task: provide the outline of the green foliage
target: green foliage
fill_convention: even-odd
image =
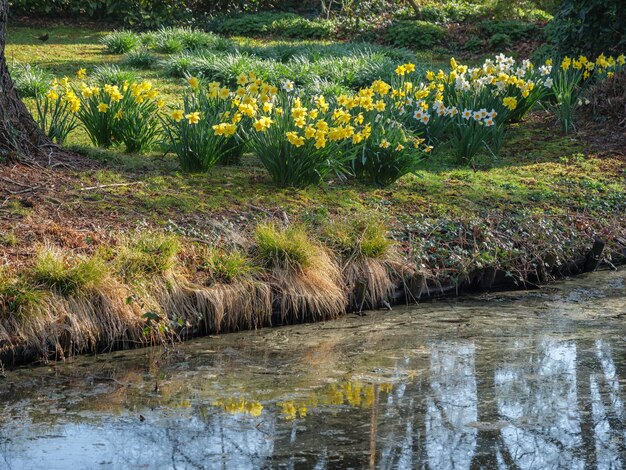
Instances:
[[[445,36],[445,29],[437,25],[423,21],[404,20],[393,24],[386,30],[385,37],[386,42],[398,47],[404,47],[412,49],[429,49],[439,44]]]
[[[282,110],[281,114],[276,113],[272,115],[271,120],[272,125],[267,129],[251,127],[248,132],[247,139],[249,147],[257,155],[275,183],[281,186],[296,186],[301,187],[320,183],[330,174],[344,172],[348,162],[352,159],[353,151],[345,140],[320,138],[320,139],[311,138],[305,139],[302,135],[302,131],[294,122],[296,109],[313,109],[316,103],[305,101],[301,104],[296,97],[289,93],[280,93],[277,97],[276,107]],[[331,121],[329,108],[320,110],[316,119]],[[315,130],[311,129],[312,137],[316,134]],[[284,137],[293,135],[293,140]]]
[[[480,16],[483,12],[483,6],[477,3],[473,3],[462,1],[453,1],[434,4],[427,4],[421,8],[422,19],[427,22],[444,24],[453,23],[461,23],[467,20],[472,20]]]
[[[492,35],[489,41],[491,48],[495,50],[501,50],[509,48],[514,44],[511,38],[508,34],[497,33]]]
[[[134,71],[121,69],[117,65],[111,64],[104,64],[96,67],[91,74],[91,77],[97,84],[102,85],[108,84],[121,86],[126,82],[135,82],[137,79],[137,75]]]
[[[102,259],[95,257],[84,259],[68,259],[59,249],[50,247],[39,248],[34,264],[30,270],[30,276],[35,283],[50,289],[63,295],[71,295],[98,285],[107,276],[107,271]]]
[[[622,51],[626,43],[626,10],[622,0],[564,0],[554,18],[548,25],[546,29],[549,38],[562,53],[584,53],[596,55],[604,51]]]
[[[255,14],[246,14],[232,17],[216,18],[208,27],[214,31],[225,35],[257,37],[268,36],[308,39],[323,39],[331,37],[334,31],[334,25],[332,21],[322,19],[310,20],[296,14],[277,12],[263,12]]]
[[[154,67],[157,63],[157,57],[147,49],[141,48],[130,52],[124,57],[123,64],[126,66],[138,69],[150,69]]]
[[[478,25],[481,31],[487,36],[492,38],[497,35],[501,36],[504,35],[508,36],[510,40],[517,41],[530,38],[537,35],[538,32],[538,28],[535,24],[518,20],[504,20],[500,21],[486,20],[479,23]]]
[[[310,239],[303,227],[293,225],[286,229],[280,229],[274,224],[261,224],[256,228],[255,236],[257,255],[262,265],[269,267],[292,267],[298,269],[306,269],[314,266],[314,260],[317,254],[318,248]]]
[[[468,40],[467,40],[463,46],[463,49],[470,52],[474,53],[478,52],[482,49],[483,45],[483,44],[482,40],[478,37],[473,36]]]
[[[101,41],[109,53],[114,54],[122,54],[127,53],[135,49],[140,44],[139,37],[133,31],[120,30],[122,31],[115,31],[103,37]]]
[[[127,280],[134,281],[141,280],[147,277],[163,274],[174,267],[177,261],[177,256],[180,250],[180,244],[177,238],[173,236],[161,233],[149,232],[142,232],[134,235],[133,239],[128,239],[120,248],[114,261],[117,267],[118,272]]]
[[[22,98],[30,98],[45,94],[49,87],[53,77],[50,73],[35,65],[27,64],[9,63],[9,69],[12,80],[18,95]]]

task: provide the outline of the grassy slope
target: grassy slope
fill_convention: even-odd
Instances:
[[[524,123],[512,126],[500,158],[477,170],[456,167],[449,162],[444,150],[436,151],[417,176],[406,177],[391,188],[379,189],[352,183],[330,182],[326,185],[300,190],[275,188],[253,156],[246,159],[242,167],[215,168],[209,175],[186,175],[178,172],[175,159],[168,155],[135,156],[89,148],[85,134],[77,130],[69,139],[79,152],[101,162],[89,169],[64,168],[55,189],[39,187],[25,205],[23,196],[10,195],[5,202],[3,230],[13,246],[17,234],[17,247],[7,248],[12,254],[29,252],[37,237],[27,235],[38,221],[55,220],[82,230],[95,225],[104,230],[133,227],[140,223],[159,227],[175,224],[188,234],[207,229],[206,220],[217,218],[246,233],[261,218],[284,211],[294,220],[316,223],[355,211],[373,211],[394,229],[399,240],[405,241],[421,219],[432,225],[449,221],[463,222],[501,218],[500,213],[527,218],[528,214],[569,223],[575,218],[583,218],[622,229],[626,189],[622,158],[595,158],[581,135],[563,136],[546,114],[537,113]],[[44,28],[18,27],[9,30],[7,52],[9,59],[37,64],[58,76],[71,75],[78,67],[120,62],[122,56],[108,55],[98,40],[107,32],[88,29],[60,27]],[[147,71],[136,71],[140,77],[152,80],[166,93],[168,100],[176,100],[181,80],[167,77],[157,68]],[[50,32],[50,40],[43,45],[35,38],[44,32]],[[78,188],[112,184],[121,185],[85,191]],[[418,232],[419,237],[430,234],[437,242],[438,230]],[[12,223],[17,219],[23,221],[18,227]]]
[[[36,313],[0,320],[0,352],[11,335],[12,321],[16,320],[25,336],[21,339],[36,349],[43,344],[58,348],[59,338],[40,340],[35,333],[44,332],[68,318],[81,318],[72,329],[98,318],[91,333],[103,342],[113,342],[133,331],[134,341],[143,341],[141,313],[191,291],[208,292],[208,298],[228,298],[245,310],[252,288],[262,307],[252,306],[254,312],[268,312],[267,295],[270,287],[295,305],[303,298],[313,313],[321,311],[321,318],[332,318],[343,305],[342,283],[333,278],[326,288],[326,274],[306,276],[261,264],[252,236],[256,226],[267,219],[305,224],[308,232],[324,241],[325,230],[333,220],[351,220],[362,215],[382,222],[397,243],[392,252],[381,259],[358,261],[371,271],[351,271],[383,299],[385,295],[386,271],[399,260],[436,281],[454,280],[478,267],[494,266],[524,277],[532,274],[545,258],[563,262],[589,248],[596,234],[609,240],[626,234],[626,185],[624,152],[595,152],[584,134],[562,136],[550,117],[539,111],[522,124],[512,126],[500,157],[475,169],[457,167],[450,162],[444,148],[436,150],[417,176],[408,176],[389,188],[374,188],[352,182],[330,181],[323,185],[300,190],[275,188],[254,156],[247,156],[241,167],[217,167],[208,174],[181,174],[174,157],[156,153],[145,157],[89,148],[85,134],[77,131],[69,140],[81,157],[70,166],[60,166],[52,170],[0,165],[0,264],[28,273],[37,247],[45,242],[60,246],[65,254],[93,254],[101,246],[120,246],[121,233],[144,228],[173,231],[186,239],[173,273],[160,275],[141,287],[125,283],[112,266],[103,283],[85,289],[80,298],[95,299],[92,303],[66,303],[61,292],[55,292]],[[120,62],[120,56],[107,55],[98,40],[105,33],[84,29],[53,28],[49,29],[15,28],[9,31],[7,57],[48,68],[58,76],[72,74],[78,67]],[[206,286],[204,268],[198,268],[197,249],[213,243],[229,249],[238,239],[257,267],[261,282]],[[174,100],[181,81],[161,76],[158,69],[138,72],[139,77],[152,79]],[[335,253],[330,263],[322,253],[320,262],[336,277],[335,265],[344,270],[355,260]],[[110,303],[109,310],[119,316],[119,323],[106,326],[107,319],[89,309],[92,304]],[[75,352],[93,349],[96,342],[72,330]],[[171,305],[161,313],[175,322],[181,319]],[[249,317],[245,326],[268,324],[266,319]],[[220,330],[239,328],[227,315]],[[44,45],[35,36],[49,30],[52,38]],[[125,302],[139,293],[151,302]],[[197,317],[188,317],[193,327],[204,328]],[[218,300],[213,312],[223,312],[229,310]],[[109,258],[121,250],[117,248],[104,253]],[[193,287],[186,284],[185,277],[193,279]],[[326,294],[336,287],[333,299]]]

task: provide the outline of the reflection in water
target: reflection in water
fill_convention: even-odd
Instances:
[[[544,336],[533,349],[521,342],[514,346],[510,359],[512,363],[504,365],[496,370],[495,380],[498,411],[503,418],[511,424],[501,430],[503,439],[515,464],[521,468],[567,468],[576,469],[584,467],[584,462],[577,454],[576,450],[581,444],[580,412],[577,405],[576,361],[577,349],[575,343],[568,341],[560,341]],[[532,349],[536,352],[528,354]]]
[[[255,468],[510,469],[622,469],[626,462],[626,415],[623,385],[626,378],[626,326],[609,314],[624,312],[623,272],[593,284],[594,295],[569,295],[566,285],[540,295],[514,294],[522,299],[457,303],[453,307],[430,304],[363,318],[200,340],[181,346],[181,355],[164,358],[158,370],[147,366],[147,351],[126,352],[99,359],[83,358],[55,367],[54,374],[45,368],[13,371],[0,384],[0,468],[17,469],[43,468],[50,469],[114,468]],[[585,283],[576,285],[575,292],[585,294]]]
[[[427,454],[430,467],[434,469],[464,469],[469,468],[476,444],[476,430],[465,425],[477,421],[477,398],[474,359],[475,347],[473,343],[462,343],[446,342],[434,345],[430,360],[430,379],[431,395],[427,398],[425,424]]]

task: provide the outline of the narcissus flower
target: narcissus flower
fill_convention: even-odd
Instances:
[[[191,88],[196,89],[199,87],[199,82],[198,78],[194,77],[189,77],[187,81]]]
[[[180,109],[176,109],[178,110],[174,110],[171,114],[170,117],[177,122],[183,119],[184,115],[184,111]]]
[[[510,110],[512,111],[516,109],[517,105],[517,99],[514,97],[505,97],[502,102],[504,106],[505,106]]]
[[[97,108],[100,113],[104,113],[108,111],[109,105],[105,103],[100,103]]]
[[[198,112],[193,112],[185,115],[185,117],[188,121],[189,124],[193,125],[197,124],[200,120],[200,113]]]

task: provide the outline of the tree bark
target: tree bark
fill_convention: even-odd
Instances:
[[[53,151],[55,147],[37,125],[24,104],[18,96],[8,70],[5,53],[8,5],[8,0],[0,0],[0,158],[16,161],[40,161],[44,159],[47,163],[53,155],[48,153]]]

